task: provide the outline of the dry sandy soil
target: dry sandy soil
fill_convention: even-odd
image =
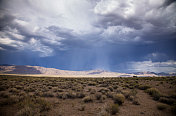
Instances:
[[[34,77],[6,75],[0,75],[0,115],[3,116],[68,116],[112,116],[110,115],[119,116],[175,116],[176,106],[176,77],[146,77],[110,78],[56,78],[40,77],[36,78]]]

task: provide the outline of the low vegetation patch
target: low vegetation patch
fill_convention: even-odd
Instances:
[[[160,104],[157,104],[157,109],[159,110],[163,110],[167,109],[168,105],[162,103],[158,103]]]
[[[107,111],[112,115],[114,115],[119,112],[119,105],[117,104],[112,104],[107,107]]]
[[[115,94],[113,97],[114,103],[121,105],[123,104],[125,100],[125,96],[122,94]]]
[[[159,100],[161,95],[158,89],[154,88],[150,88],[146,90],[147,93],[152,96],[154,100]]]
[[[123,110],[127,110],[125,115],[135,115],[130,110],[128,106],[132,106],[136,114],[137,107],[150,112],[154,115],[165,115],[174,116],[176,109],[176,99],[175,95],[176,91],[175,89],[176,85],[176,77],[141,77],[134,77],[106,78],[63,78],[41,77],[34,77],[8,76],[4,76],[0,75],[0,105],[2,109],[0,109],[0,114],[7,116],[12,109],[13,115],[20,116],[40,116],[61,115],[65,116],[74,115],[79,115],[83,116],[90,115],[102,116],[121,115],[121,113],[124,113]],[[154,100],[157,100],[157,106],[155,101],[145,104],[147,102],[144,100],[151,100],[151,98],[141,90],[145,90]],[[161,111],[155,112],[156,108]],[[147,112],[144,112],[144,115],[147,115]],[[161,96],[160,90],[163,94]],[[135,105],[142,105],[140,106],[134,106]],[[141,111],[141,116],[143,113]],[[159,86],[155,85],[159,84]]]
[[[93,102],[93,98],[91,96],[87,96],[82,99],[84,101],[82,102],[88,103],[89,102]]]

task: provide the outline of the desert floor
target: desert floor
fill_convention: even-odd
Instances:
[[[0,116],[65,116],[112,116],[110,115],[119,116],[176,116],[176,77],[132,77],[100,78],[96,78],[92,77],[88,78],[83,77],[81,78],[76,78],[42,77],[37,77],[8,75],[0,75]]]

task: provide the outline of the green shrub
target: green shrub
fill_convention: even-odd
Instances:
[[[116,103],[120,105],[124,103],[125,99],[124,95],[122,94],[115,94],[113,97],[114,103]]]
[[[163,110],[167,109],[168,106],[166,104],[160,103],[158,104],[157,105],[157,109],[159,110]]]

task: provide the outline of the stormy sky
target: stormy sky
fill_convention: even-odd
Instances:
[[[166,73],[176,72],[176,0],[0,0],[0,64],[30,65],[34,65],[57,68],[67,70],[85,70],[100,69],[119,72],[141,72],[145,71],[158,72],[168,72]]]

